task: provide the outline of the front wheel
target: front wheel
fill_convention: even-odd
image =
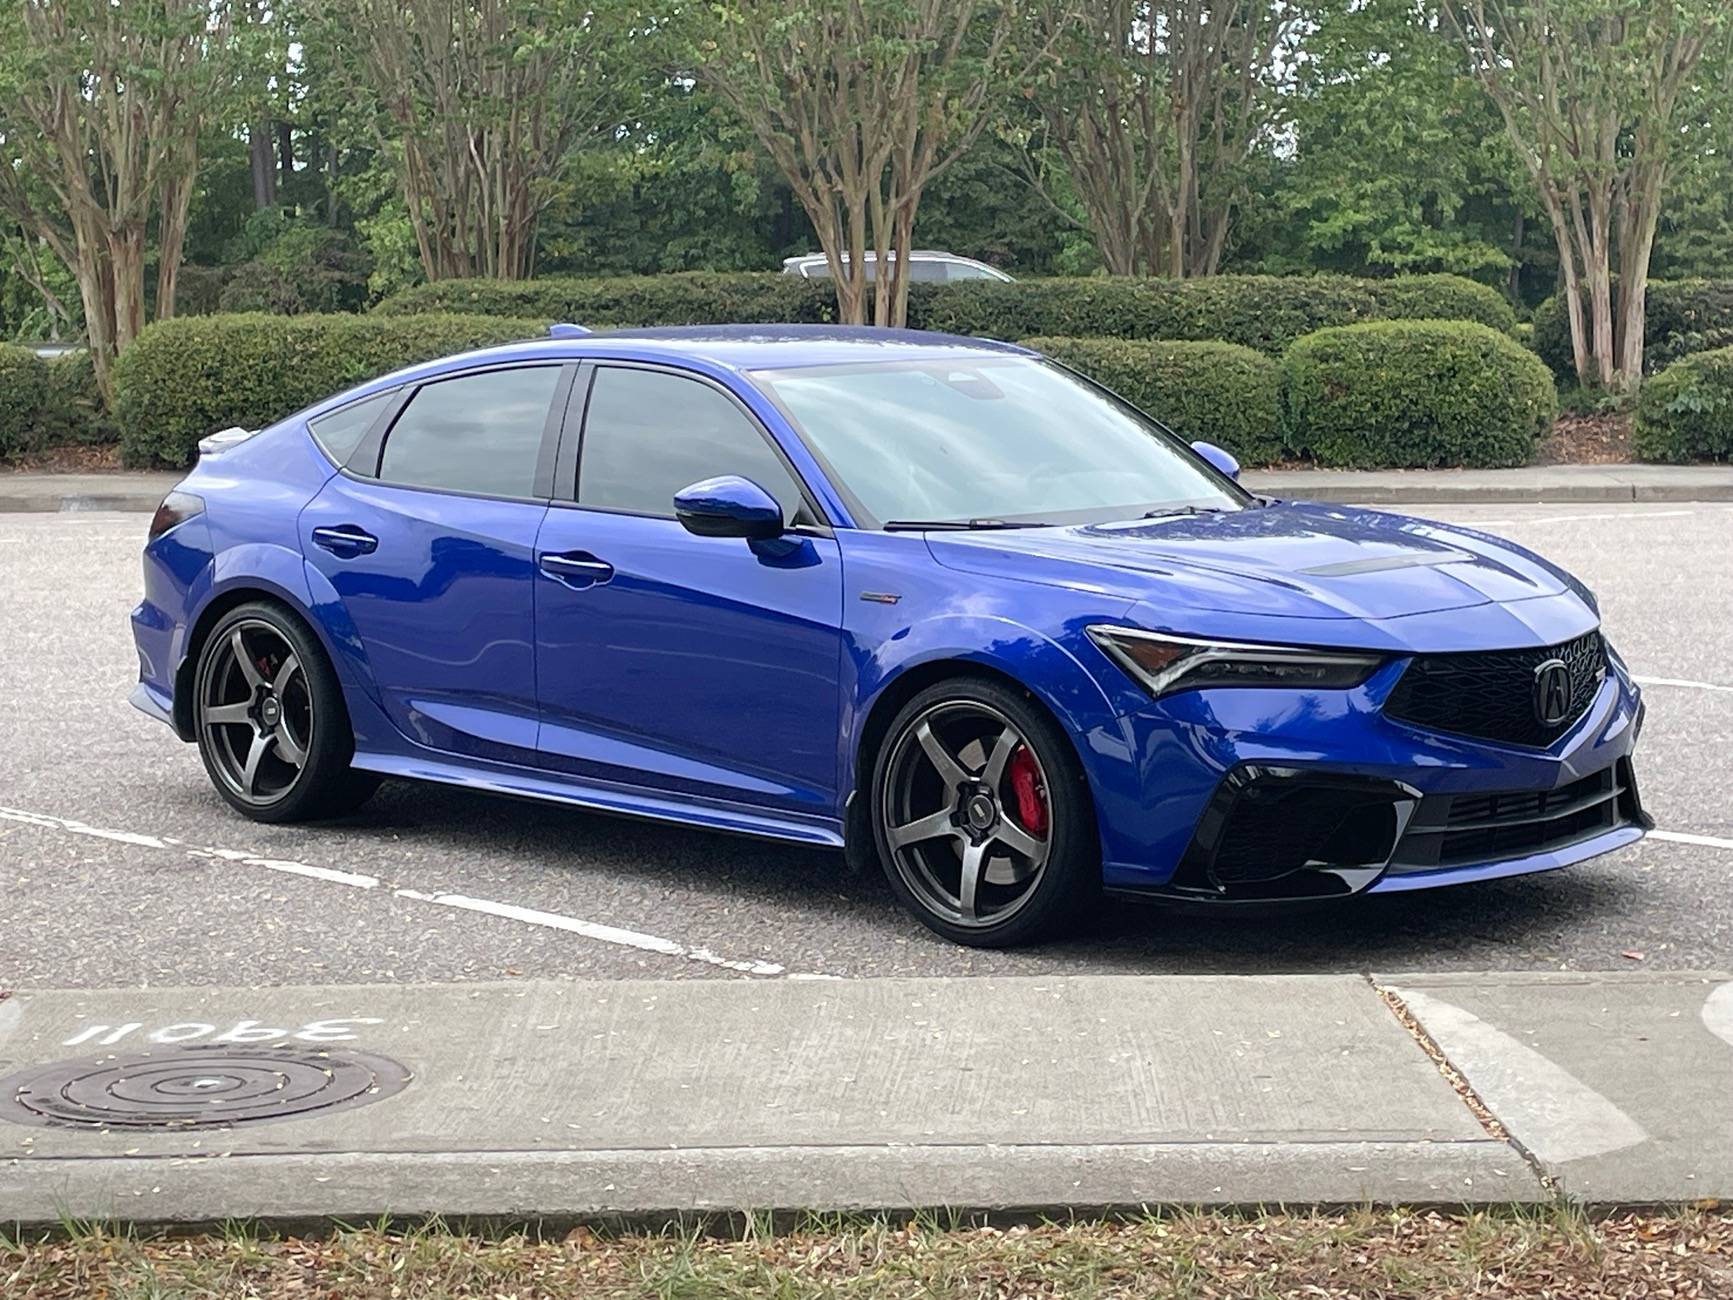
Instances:
[[[200,756],[219,795],[243,814],[260,822],[289,822],[339,816],[358,808],[378,786],[378,777],[352,770],[353,738],[340,687],[320,645],[295,616],[272,602],[242,604],[222,617],[202,646],[196,676],[195,723]]]
[[[956,679],[922,690],[897,715],[876,760],[873,785],[873,829],[881,861],[894,891],[925,925],[955,942],[978,947],[1006,947],[1052,933],[1070,919],[1099,880],[1099,840],[1084,778],[1071,747],[1059,728],[1022,693],[987,679]]]

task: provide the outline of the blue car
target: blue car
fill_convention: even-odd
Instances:
[[[877,861],[900,900],[932,930],[963,944],[1005,946],[1051,932],[1103,891],[1227,906],[1401,891],[1554,869],[1636,842],[1647,828],[1631,768],[1643,705],[1582,584],[1524,549],[1478,532],[1369,510],[1263,499],[1241,488],[1227,453],[1177,436],[1102,388],[1026,348],[936,334],[823,327],[712,327],[594,334],[555,325],[550,337],[427,363],[362,385],[258,432],[218,434],[156,514],[144,555],[145,597],[132,616],[141,670],[133,702],[197,745],[217,793],[246,817],[273,823],[351,814],[385,777],[421,780],[843,850],[855,867]]]

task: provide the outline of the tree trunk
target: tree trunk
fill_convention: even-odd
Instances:
[[[278,192],[291,181],[294,169],[294,153],[292,124],[286,121],[277,121],[276,126],[276,141],[278,172]]]
[[[249,143],[253,198],[255,210],[261,210],[275,206],[277,201],[277,192],[275,162],[272,152],[272,142],[268,124],[258,123],[249,127]]]
[[[175,317],[178,280],[196,171],[196,160],[189,160],[188,171],[163,183],[160,203],[158,280],[155,319],[164,320]]]

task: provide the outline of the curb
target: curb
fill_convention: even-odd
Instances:
[[[15,494],[0,493],[0,514],[31,513],[83,513],[100,512],[153,513],[163,497],[161,492],[142,492],[134,490],[109,493],[74,493],[30,492]]]

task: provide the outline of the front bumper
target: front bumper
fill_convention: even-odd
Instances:
[[[1185,692],[1119,720],[1143,788],[1134,795],[1102,782],[1096,789],[1104,846],[1104,881],[1109,889],[1220,903],[1277,901],[1405,891],[1560,868],[1634,843],[1653,824],[1642,811],[1631,757],[1643,719],[1640,693],[1616,660],[1583,717],[1547,749],[1525,748],[1433,732],[1388,718],[1381,707],[1401,670],[1394,664],[1356,691],[1305,693],[1238,689]]]

